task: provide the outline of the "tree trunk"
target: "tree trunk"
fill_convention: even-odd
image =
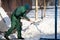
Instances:
[[[39,19],[38,18],[38,0],[36,0],[36,5],[35,9],[36,7],[35,12],[35,20]]]

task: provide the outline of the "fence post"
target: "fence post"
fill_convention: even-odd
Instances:
[[[58,0],[55,0],[55,40],[57,40],[57,12]]]
[[[45,11],[46,13],[46,0],[44,0],[44,12],[43,17],[47,16],[46,15]]]
[[[35,12],[35,20],[39,19],[38,18],[38,0],[36,0]]]

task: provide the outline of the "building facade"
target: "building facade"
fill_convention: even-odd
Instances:
[[[32,6],[35,6],[35,2],[36,4],[35,0],[0,0],[0,6],[4,8],[4,10],[9,14],[7,15],[11,15],[11,11],[12,13],[16,7],[23,5],[27,3],[30,5],[30,9],[32,9]],[[45,0],[46,4],[46,5],[51,6],[49,5],[54,6],[55,5],[55,1],[54,3],[55,0]],[[39,8],[41,5],[44,6],[44,0],[38,0],[38,4]],[[59,0],[59,4],[57,5],[60,5],[60,0]]]

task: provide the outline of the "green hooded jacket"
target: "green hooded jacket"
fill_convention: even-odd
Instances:
[[[20,20],[21,18],[22,17],[28,20],[29,22],[30,20],[26,15],[27,8],[26,10],[25,6],[19,6],[21,7],[17,7],[14,11],[11,16],[11,21],[14,20],[12,21],[16,20]]]

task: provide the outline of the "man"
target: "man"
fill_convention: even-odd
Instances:
[[[29,9],[29,5],[27,4],[26,4],[23,6],[17,7],[14,11],[11,16],[11,28],[6,32],[4,37],[8,40],[9,40],[8,36],[12,33],[12,31],[16,29],[18,33],[18,35],[17,33],[18,39],[23,39],[21,35],[22,26],[21,17],[22,17],[28,20],[29,22],[30,20],[26,15],[27,10]]]

